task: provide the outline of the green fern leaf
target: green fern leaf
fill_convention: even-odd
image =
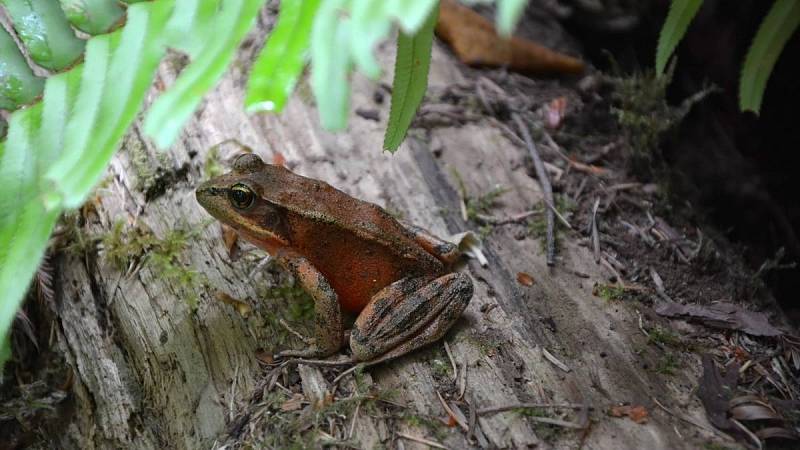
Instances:
[[[519,20],[528,2],[527,0],[498,0],[497,5],[496,20],[498,33],[502,36],[510,36]]]
[[[401,32],[398,37],[390,115],[384,142],[384,149],[394,152],[402,142],[427,89],[427,82],[431,56],[434,30],[439,11],[435,8],[429,15],[426,21],[416,34],[410,36]]]
[[[739,90],[739,104],[742,111],[749,110],[759,114],[767,82],[777,60],[788,40],[800,24],[800,0],[776,0],[760,25],[752,44],[747,53],[741,74]]]
[[[320,0],[283,0],[280,6],[280,14],[277,22],[265,45],[254,63],[248,82],[245,105],[249,112],[263,111],[280,112],[293,90],[306,62],[311,28]]]
[[[691,21],[692,21],[702,4],[702,0],[672,0],[668,14],[659,36],[656,54],[656,73],[660,75],[664,73],[668,61],[678,44],[684,36]]]
[[[189,66],[185,68],[172,87],[153,104],[144,121],[144,129],[162,149],[168,148],[177,136],[186,120],[190,117],[201,100],[203,94],[213,87],[221,77],[231,60],[240,41],[251,27],[264,0],[227,0],[222,3],[222,9],[213,22],[213,27],[200,31],[210,37],[206,45]]]
[[[112,27],[121,20],[125,12],[115,0],[59,0],[61,7],[70,23],[78,29],[88,34],[95,35],[108,32]]]
[[[35,76],[17,47],[14,41],[4,28],[0,27],[0,109],[6,109],[13,110],[31,102],[43,91],[44,80]]]
[[[351,64],[350,44],[351,34],[350,19],[340,13],[349,4],[349,0],[326,0],[320,7],[314,21],[311,39],[311,55],[312,59],[311,78],[311,86],[316,99],[323,127],[330,130],[339,130],[345,128],[347,121],[349,102],[349,90],[348,75]]]
[[[75,36],[58,2],[50,0],[2,0],[8,11],[15,29],[22,43],[26,47],[31,58],[39,65],[47,69],[60,71],[71,65],[81,57],[85,43]]]

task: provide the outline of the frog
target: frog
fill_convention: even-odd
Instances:
[[[280,165],[265,163],[256,153],[244,153],[234,159],[231,171],[202,183],[196,190],[196,200],[210,215],[236,231],[238,235],[268,253],[281,266],[293,275],[296,281],[314,300],[314,334],[306,348],[281,350],[275,357],[322,358],[336,354],[348,343],[343,323],[346,315],[357,316],[348,335],[352,362],[375,364],[401,356],[441,339],[460,317],[472,298],[473,284],[469,275],[453,269],[462,254],[456,245],[433,235],[425,229],[398,220],[378,205],[355,198],[323,181],[300,175]]]

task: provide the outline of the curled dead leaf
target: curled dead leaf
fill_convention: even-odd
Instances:
[[[249,304],[246,303],[234,298],[226,293],[219,291],[215,295],[217,300],[227,304],[233,306],[236,310],[243,318],[247,318],[252,311],[252,309]]]
[[[529,274],[525,272],[518,272],[517,275],[517,281],[524,286],[531,287],[535,282],[534,278]]]

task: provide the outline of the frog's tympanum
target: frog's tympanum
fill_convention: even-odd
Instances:
[[[279,356],[322,357],[336,353],[344,345],[343,312],[359,314],[350,335],[350,346],[355,361],[378,362],[397,357],[441,338],[459,317],[471,299],[474,287],[466,274],[450,271],[450,267],[460,255],[456,246],[432,236],[420,228],[401,224],[377,205],[356,199],[323,182],[298,175],[281,166],[266,164],[255,154],[243,154],[234,162],[233,171],[204,183],[196,191],[197,201],[214,217],[235,229],[243,237],[269,253],[294,276],[315,301],[315,339],[308,349],[282,351]]]

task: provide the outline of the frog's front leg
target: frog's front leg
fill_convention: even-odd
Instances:
[[[350,345],[355,360],[373,364],[397,357],[440,339],[459,317],[468,304],[473,294],[473,285],[468,275],[461,273],[451,273],[434,279],[423,277],[402,279],[388,286],[376,294],[358,317],[351,332]]]
[[[290,250],[280,250],[275,256],[278,262],[286,269],[291,272],[304,290],[310,294],[314,301],[315,331],[314,343],[304,350],[285,350],[278,353],[279,357],[289,356],[296,357],[324,357],[335,353],[343,346],[343,334],[342,315],[336,292],[331,287],[326,278],[304,257]]]

